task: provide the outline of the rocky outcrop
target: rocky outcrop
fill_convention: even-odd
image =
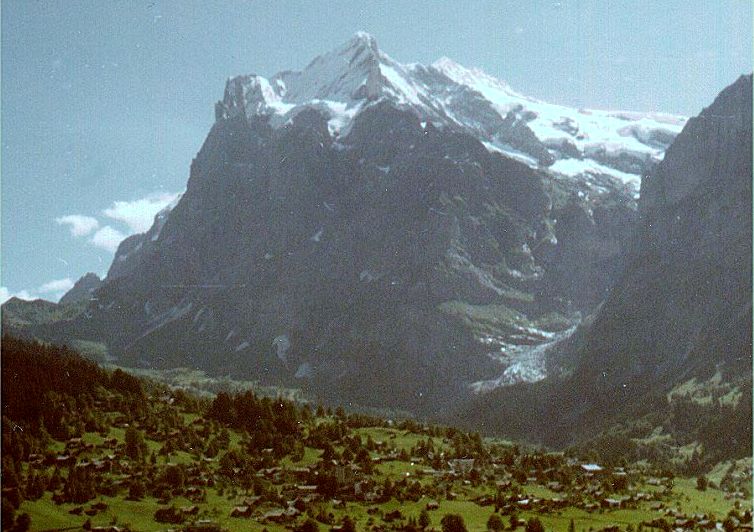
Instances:
[[[544,380],[534,385],[499,390],[483,397],[458,416],[459,421],[470,412],[494,412],[478,421],[491,429],[563,445],[593,435],[615,423],[633,424],[640,414],[654,416],[652,423],[660,423],[668,405],[665,395],[675,386],[695,378],[698,383],[713,378],[741,391],[737,420],[748,425],[735,428],[735,434],[750,434],[752,350],[751,318],[752,312],[752,232],[751,228],[752,180],[752,75],[738,79],[696,118],[691,119],[668,151],[663,162],[644,178],[639,206],[639,223],[630,248],[623,258],[624,271],[599,308],[561,348],[559,354],[573,364],[566,378]],[[590,234],[589,223],[576,207],[570,207],[571,225],[579,224],[577,235]],[[563,256],[555,262],[561,270],[571,261]],[[740,442],[730,442],[731,449],[741,449]]]
[[[716,365],[751,364],[751,352],[735,342],[727,349],[711,352],[701,346],[705,339],[723,333],[725,324],[751,311],[751,210],[752,140],[751,118],[752,86],[751,75],[740,79],[721,93],[712,105],[690,121],[668,151],[662,164],[644,179],[639,209],[641,218],[638,235],[629,258],[626,273],[597,316],[584,348],[585,358],[590,361],[583,369],[584,376],[596,377],[590,367],[608,376],[598,380],[622,390],[623,384],[644,380],[648,382],[674,381],[698,372],[714,372]]]
[[[102,284],[102,280],[95,273],[89,272],[79,279],[70,290],[63,295],[59,302],[62,305],[80,302],[81,301],[88,301],[94,293]]]

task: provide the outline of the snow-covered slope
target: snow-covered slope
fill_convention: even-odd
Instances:
[[[444,57],[431,65],[401,64],[380,50],[372,35],[360,32],[338,48],[316,58],[301,71],[285,71],[268,78],[258,75],[239,76],[228,80],[223,100],[215,105],[218,119],[243,113],[249,118],[267,115],[273,127],[280,127],[305,108],[318,108],[329,116],[328,125],[332,136],[346,136],[354,117],[376,101],[386,99],[402,107],[408,107],[436,126],[454,127],[472,133],[491,150],[502,152],[534,167],[545,168],[558,177],[579,179],[598,189],[608,182],[627,185],[638,192],[641,176],[647,164],[661,160],[665,150],[684,125],[687,118],[664,114],[576,109],[539,101],[516,92],[505,83],[475,68],[470,69]]]

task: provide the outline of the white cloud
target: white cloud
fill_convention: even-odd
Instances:
[[[112,253],[116,252],[119,243],[131,234],[147,232],[153,223],[155,215],[166,207],[175,205],[182,193],[171,193],[159,192],[131,201],[115,201],[107,208],[103,210],[101,214],[119,223],[111,225],[102,225],[98,219],[92,216],[77,214],[72,214],[55,218],[56,224],[68,226],[72,236],[77,237],[90,236],[85,240],[90,244]]]
[[[110,226],[102,226],[89,240],[89,242],[96,246],[106,250],[112,253],[116,251],[121,241],[125,239],[127,235],[124,234]]]
[[[7,287],[0,286],[0,304],[4,303],[12,297],[16,297],[20,299],[28,300],[32,300],[33,298],[29,292],[25,290],[22,290],[16,293],[12,293]]]
[[[71,289],[74,285],[74,281],[68,277],[63,279],[53,280],[46,283],[41,286],[36,291],[43,294],[50,293],[55,293],[60,292],[64,293]]]
[[[94,217],[76,214],[72,214],[55,218],[55,222],[59,225],[68,225],[71,235],[75,237],[85,236],[91,233],[98,228],[99,223]]]
[[[177,198],[180,194],[162,193],[157,193],[132,201],[116,201],[109,207],[102,211],[104,215],[112,219],[123,222],[129,227],[132,232],[139,233],[146,232],[152,225],[155,215]]]
[[[13,292],[8,288],[4,286],[0,287],[0,304],[4,303],[11,298],[15,297],[20,299],[27,300],[44,299],[49,301],[58,302],[62,296],[74,286],[74,281],[69,278],[65,278],[48,281],[35,289],[29,290],[21,290],[17,292]]]

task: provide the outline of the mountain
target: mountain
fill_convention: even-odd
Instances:
[[[102,284],[102,280],[95,273],[89,272],[80,278],[68,292],[62,296],[59,302],[60,304],[64,305],[88,300],[92,295]]]
[[[332,136],[346,136],[358,114],[378,100],[387,99],[403,109],[410,109],[424,121],[453,126],[478,138],[489,150],[499,151],[532,167],[545,167],[561,177],[580,178],[598,187],[619,182],[637,190],[645,165],[661,160],[665,149],[685,124],[685,118],[668,114],[574,109],[539,101],[516,92],[507,84],[475,68],[469,69],[445,57],[429,65],[399,63],[379,49],[375,39],[370,35],[360,32],[340,47],[316,58],[302,71],[285,71],[268,78],[257,75],[238,76],[228,81],[223,100],[216,104],[217,119],[237,116],[268,116],[272,127],[280,127],[305,109],[318,109],[328,116],[327,127]]]
[[[609,364],[608,381],[613,383],[633,381],[647,377],[653,380],[675,380],[712,373],[716,366],[733,372],[751,365],[751,273],[752,251],[751,214],[752,78],[747,75],[725,89],[711,105],[690,121],[667,152],[664,162],[644,180],[639,208],[641,220],[637,242],[629,257],[627,271],[598,314],[586,343],[587,366],[605,368]]]
[[[686,120],[667,115],[575,110],[521,96],[499,80],[444,59],[429,66],[399,64],[380,50],[372,37],[362,33],[297,72],[286,71],[269,78],[253,75],[231,78],[215,107],[216,121],[192,164],[186,193],[156,217],[152,228],[121,243],[106,279],[82,314],[70,319],[32,325],[34,335],[47,340],[105,343],[109,356],[124,364],[152,367],[193,366],[214,372],[300,387],[324,400],[403,409],[422,414],[440,413],[473,393],[561,373],[567,364],[549,364],[548,352],[570,338],[582,318],[603,301],[621,273],[637,221],[636,197],[641,174],[652,169]]]
[[[28,301],[13,297],[2,304],[2,322],[3,330],[13,330],[21,333],[37,326],[59,322],[65,322],[74,318],[84,311],[86,303],[80,301],[70,304],[63,305],[41,299]]]
[[[617,423],[634,429],[633,437],[640,437],[637,420],[650,430],[673,433],[681,423],[701,432],[696,438],[716,439],[716,446],[751,456],[752,280],[752,75],[742,77],[724,91],[698,116],[690,120],[667,151],[664,160],[643,180],[637,233],[625,262],[627,268],[596,313],[564,344],[566,358],[578,360],[569,378],[547,380],[532,386],[495,391],[470,408],[478,412],[490,408],[492,413],[483,421],[501,428],[505,419],[509,430],[535,439],[564,442],[577,440]],[[679,404],[684,405],[686,420],[673,426],[671,419]],[[528,405],[528,412],[515,412],[508,406],[514,398]],[[717,426],[708,419],[712,417],[721,420]]]

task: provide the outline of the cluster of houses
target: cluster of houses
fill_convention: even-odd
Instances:
[[[686,516],[677,509],[667,509],[670,478],[648,478],[638,469],[610,468],[566,458],[561,455],[548,455],[542,461],[529,455],[517,455],[514,460],[491,457],[447,458],[443,451],[429,451],[425,448],[398,451],[392,443],[373,442],[371,459],[374,465],[394,461],[411,463],[411,481],[420,481],[429,477],[433,480],[420,484],[427,511],[439,510],[443,499],[454,500],[458,488],[486,485],[494,495],[481,495],[472,500],[480,506],[494,506],[496,512],[512,516],[520,512],[555,513],[571,506],[590,512],[600,512],[636,508],[645,504],[658,513],[657,519],[644,523],[648,527],[667,527],[668,522],[678,530],[713,529],[721,525],[707,514]],[[400,519],[399,515],[383,514],[377,506],[386,499],[383,483],[356,462],[320,461],[309,466],[285,467],[273,462],[274,466],[257,469],[252,474],[274,489],[267,495],[239,496],[226,516],[241,519],[253,519],[261,523],[291,525],[311,508],[321,502],[333,503],[336,508],[352,501],[366,505],[370,515],[381,514],[384,522]],[[71,438],[66,442],[64,451],[57,454],[29,455],[30,467],[84,468],[107,477],[116,488],[127,488],[133,480],[154,481],[161,468],[133,461],[126,455],[125,444],[114,438],[106,438],[99,444],[88,443],[79,438]],[[207,520],[199,505],[206,501],[207,489],[224,483],[217,459],[204,457],[182,467],[182,483],[159,500],[162,506],[155,515],[156,521],[174,523],[191,523],[186,530],[209,532],[220,529],[214,521]],[[165,442],[172,441],[180,448],[183,432],[177,429],[163,430],[147,437]],[[70,513],[92,516],[104,510],[100,501],[87,507],[77,506]],[[335,486],[326,497],[319,482],[325,474],[334,478]],[[200,418],[192,422],[191,430],[209,434],[209,423]],[[168,506],[178,494],[193,503],[182,507]],[[224,474],[243,475],[241,468],[235,467]],[[737,527],[745,532],[752,526],[744,523]],[[117,531],[117,526],[91,529]]]
[[[105,439],[101,444],[87,443],[80,438],[71,438],[66,442],[64,451],[58,455],[52,454],[43,455],[41,454],[30,454],[28,458],[29,465],[34,468],[41,468],[53,466],[60,467],[70,467],[75,465],[92,469],[101,472],[110,472],[112,464],[117,460],[124,457],[123,452],[117,453],[118,445],[118,440],[115,438]],[[95,453],[98,452],[105,452],[106,453],[102,459],[90,461],[84,459],[81,463],[77,463],[80,456],[85,453]]]

